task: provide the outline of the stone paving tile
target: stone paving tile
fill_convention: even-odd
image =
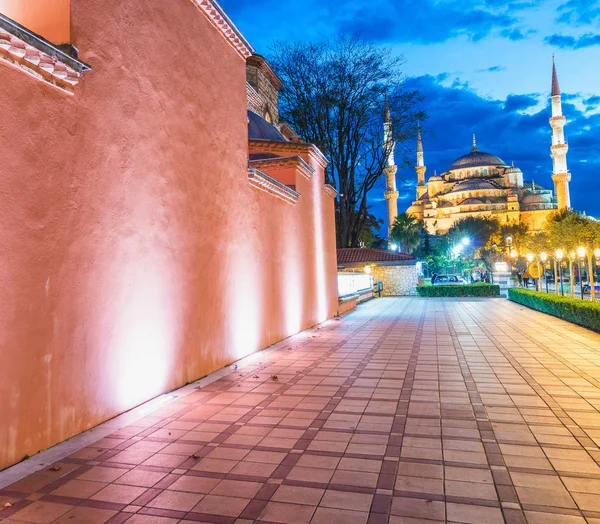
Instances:
[[[370,301],[350,315],[289,339],[288,346],[238,369],[211,384],[160,408],[141,420],[0,491],[0,520],[7,523],[171,524],[197,521],[219,524],[250,523],[405,524],[426,523],[600,523],[600,335],[500,299],[444,299],[388,298]]]

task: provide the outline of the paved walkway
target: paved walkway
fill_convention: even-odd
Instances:
[[[340,321],[332,321],[316,332],[292,338],[288,347],[183,398],[56,464],[0,491],[0,508],[7,502],[13,505],[0,511],[0,521],[8,522],[167,524],[180,522],[243,523],[384,524],[444,522],[465,523],[600,523],[600,335],[499,299],[466,300],[401,298],[373,300]]]

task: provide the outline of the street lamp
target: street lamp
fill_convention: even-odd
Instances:
[[[586,249],[582,246],[581,246],[577,248],[577,253],[579,260],[579,270],[580,290],[580,294],[582,301],[584,297],[583,288],[583,273],[582,269],[585,261]]]
[[[398,247],[397,244],[393,243],[392,242],[391,246],[390,246],[392,251],[396,251]]]
[[[540,258],[542,262],[544,274],[544,278],[546,289],[546,293],[548,293],[548,284],[546,272],[546,264],[548,256],[546,252],[542,252],[540,255]]]
[[[558,274],[560,282],[560,285],[561,295],[564,296],[563,280],[562,275],[562,259],[564,255],[564,253],[562,249],[557,249],[555,253],[556,259],[558,262],[558,268],[559,272]],[[558,293],[558,285],[556,285],[557,295]]]
[[[574,263],[576,259],[576,255],[574,251],[571,251],[569,255],[570,280],[571,296],[571,298],[574,298],[574,293],[576,278],[575,280],[574,269]]]
[[[471,241],[470,242],[470,238],[466,237],[464,237],[461,241],[461,243],[465,246],[469,245]]]

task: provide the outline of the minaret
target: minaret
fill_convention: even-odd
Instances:
[[[551,99],[552,115],[549,121],[552,129],[552,135],[551,156],[553,164],[552,180],[554,181],[555,193],[559,210],[571,208],[570,202],[569,183],[571,179],[571,175],[568,170],[566,157],[568,150],[568,146],[565,140],[564,131],[566,120],[562,113],[561,96],[553,55]]]
[[[397,202],[399,194],[396,185],[396,175],[397,169],[394,158],[394,149],[396,144],[393,137],[393,129],[390,111],[387,97],[387,93],[385,97],[384,126],[383,148],[386,155],[386,164],[384,171],[386,178],[386,189],[384,196],[387,201],[388,209],[388,239],[395,220],[398,215],[398,207]]]
[[[420,122],[418,126],[417,147],[417,158],[416,169],[418,182],[416,190],[416,195],[418,200],[427,190],[427,187],[425,183],[425,177],[426,167],[424,163],[424,157],[421,134]]]

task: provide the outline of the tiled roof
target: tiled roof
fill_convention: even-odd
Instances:
[[[337,250],[337,260],[338,264],[364,263],[375,262],[411,261],[415,259],[415,257],[411,255],[381,249],[369,248],[342,248]]]

